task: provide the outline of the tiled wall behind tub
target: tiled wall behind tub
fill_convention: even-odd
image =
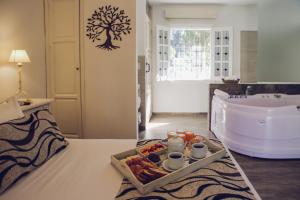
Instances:
[[[210,124],[211,118],[210,120],[211,107],[212,99],[214,94],[214,90],[217,89],[221,90],[229,94],[230,95],[244,95],[248,86],[252,86],[251,91],[253,94],[270,93],[278,93],[294,95],[296,94],[300,94],[300,84],[275,84],[269,83],[271,84],[210,84],[209,87],[209,130],[210,128]]]

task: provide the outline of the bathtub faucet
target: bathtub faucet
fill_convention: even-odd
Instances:
[[[253,95],[254,94],[253,87],[254,86],[247,86],[245,93],[246,96]]]

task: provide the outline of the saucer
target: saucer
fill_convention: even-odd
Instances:
[[[193,160],[200,160],[205,158],[211,155],[210,151],[207,151],[204,157],[200,158],[196,158],[191,155],[191,152],[188,156],[188,158],[192,159]]]
[[[188,159],[189,158],[193,160],[200,160],[205,158],[207,156],[205,156],[201,158],[196,158],[191,155],[188,155]]]
[[[180,168],[176,169],[172,169],[168,167],[168,159],[167,159],[163,161],[162,164],[163,169],[164,169],[169,172],[173,172],[187,166],[189,164],[186,162],[184,162],[183,166]]]

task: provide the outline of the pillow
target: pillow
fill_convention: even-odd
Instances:
[[[11,120],[18,119],[24,117],[24,115],[17,101],[16,97],[10,97],[5,101],[0,103],[0,124]]]
[[[4,193],[9,188],[26,175],[48,161],[49,159],[62,150],[67,147],[68,143],[65,139],[57,125],[56,121],[45,105],[45,107],[41,107],[25,112],[25,118],[14,120],[0,124],[0,194]]]

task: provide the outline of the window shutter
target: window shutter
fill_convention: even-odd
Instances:
[[[170,29],[167,27],[161,26],[157,26],[157,35],[156,33],[157,40],[157,44],[156,42],[157,48],[157,53],[156,57],[157,61],[157,78],[160,82],[160,80],[164,80],[168,77],[167,76],[169,65],[169,55],[170,35]]]
[[[232,66],[233,44],[233,33],[232,28],[224,27],[219,27],[217,28],[213,28],[212,31],[212,69],[211,73],[212,75],[212,79],[219,79],[229,77],[232,75]]]

